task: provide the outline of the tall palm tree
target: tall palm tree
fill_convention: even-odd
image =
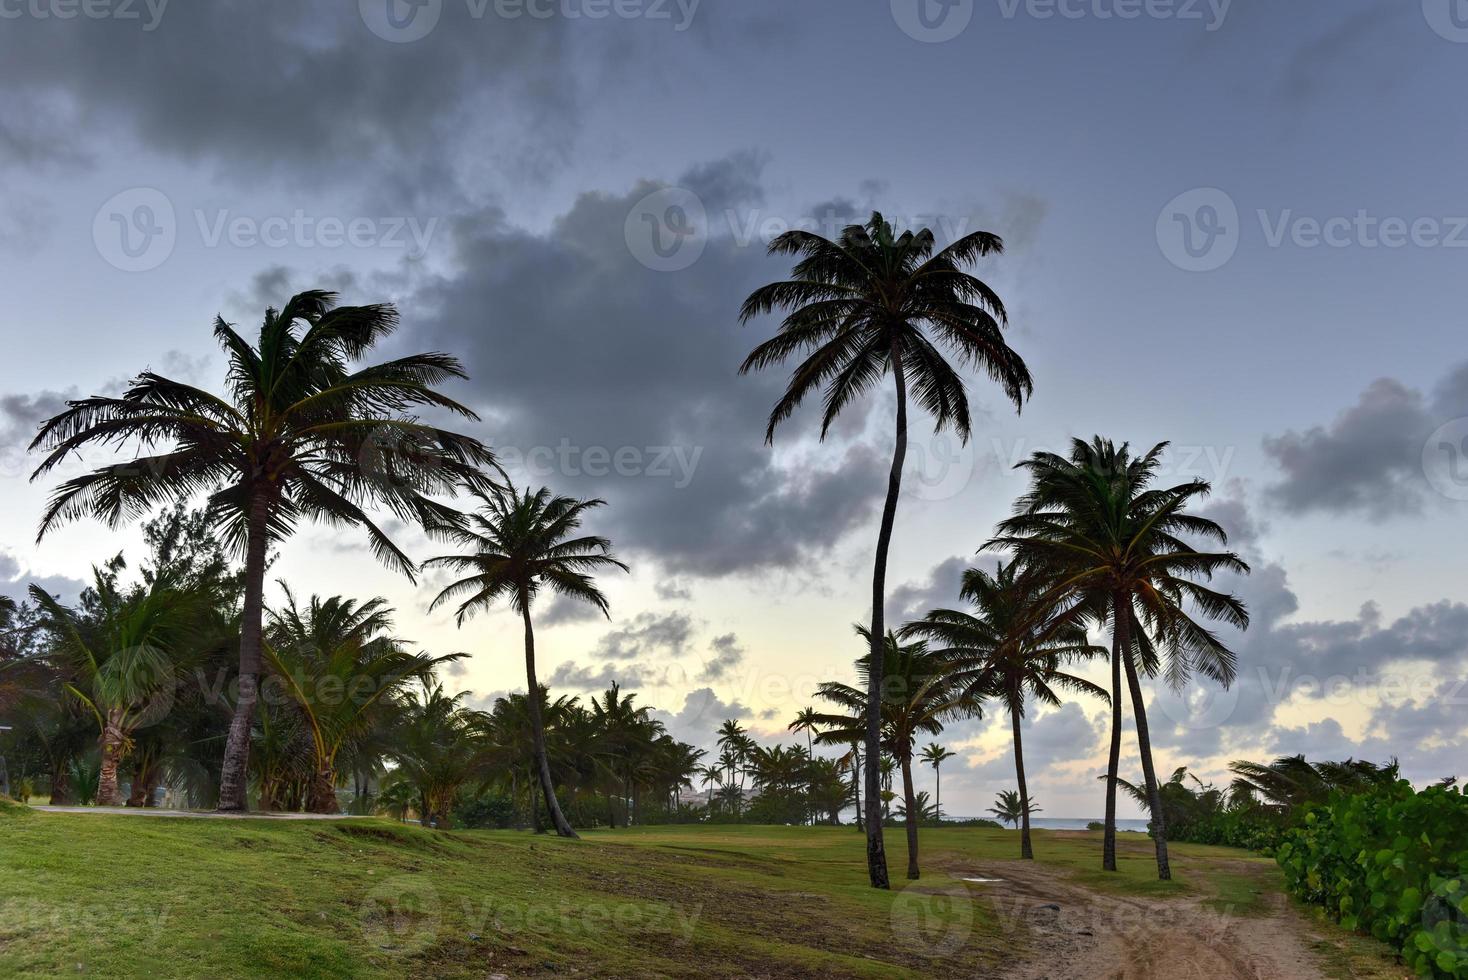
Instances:
[[[900,644],[895,633],[889,633],[882,647],[884,680],[880,708],[884,735],[878,751],[885,748],[903,776],[903,797],[907,815],[908,879],[919,879],[917,810],[912,768],[917,739],[921,734],[938,735],[949,720],[980,715],[978,702],[961,697],[961,688],[947,668],[947,662],[921,642]],[[822,715],[821,725],[830,727],[816,740],[839,738],[842,730],[861,723],[867,713],[867,684],[859,687],[828,681],[817,688],[817,696],[846,710],[846,715]],[[857,672],[864,682],[872,671],[870,652],[856,662]],[[877,770],[879,777],[886,760],[874,766],[868,759],[868,771]],[[865,640],[867,630],[859,625],[855,631]],[[879,807],[876,812],[879,822],[885,815]],[[867,819],[872,820],[872,810],[869,806]]]
[[[942,820],[941,801],[941,764],[954,757],[956,753],[936,743],[931,743],[923,750],[921,758],[923,763],[931,766],[935,772],[935,788],[934,811],[938,820]]]
[[[1022,727],[1027,698],[1052,707],[1060,704],[1057,686],[1109,700],[1106,690],[1061,669],[1069,663],[1106,655],[1106,650],[1090,645],[1084,628],[1067,617],[1062,608],[1045,605],[1044,589],[1033,581],[1019,578],[1015,564],[1000,564],[993,575],[973,567],[964,573],[960,596],[973,605],[973,612],[938,609],[902,629],[902,636],[920,636],[941,647],[940,654],[949,659],[967,698],[997,697],[1010,715],[1022,822],[1021,859],[1033,858],[1028,812],[1028,790],[1023,758]]]
[[[392,757],[397,762],[399,775],[417,791],[421,822],[424,826],[445,829],[451,827],[453,803],[460,789],[485,773],[489,754],[489,719],[485,713],[466,708],[461,703],[468,691],[450,696],[435,681],[423,680],[421,688],[405,696],[392,743]]]
[[[604,504],[601,499],[579,500],[553,495],[547,487],[534,490],[497,489],[492,492],[475,491],[484,506],[470,517],[469,526],[447,530],[446,535],[468,549],[468,553],[435,557],[425,562],[425,567],[442,565],[466,576],[443,588],[429,608],[457,600],[457,622],[462,625],[466,618],[505,600],[521,615],[524,627],[525,662],[537,770],[548,813],[559,836],[576,838],[557,801],[546,750],[541,689],[536,676],[532,605],[542,589],[570,599],[586,602],[610,617],[607,599],[594,583],[591,572],[614,568],[626,571],[628,567],[613,557],[609,540],[595,536],[575,536],[587,511]]]
[[[311,742],[313,766],[306,799],[307,813],[337,813],[337,758],[352,741],[368,734],[385,701],[399,696],[413,680],[430,680],[436,667],[464,658],[464,653],[435,657],[410,651],[390,634],[392,611],[381,597],[362,603],[339,596],[325,598],[313,595],[303,610],[286,586],[286,605],[271,613],[263,655],[299,713]]]
[[[938,251],[931,230],[897,232],[878,212],[865,224],[847,226],[836,241],[802,230],[787,232],[770,242],[769,254],[798,256],[791,279],[762,286],[747,298],[741,310],[741,322],[779,310],[786,312],[778,334],[755,348],[741,365],[741,374],[778,365],[797,354],[803,358],[770,416],[765,437],[772,443],[775,430],[813,390],[823,390],[822,440],[841,411],[891,372],[896,396],[895,447],[874,559],[870,634],[871,673],[866,738],[868,760],[879,755],[886,566],[906,455],[908,390],[932,416],[937,431],[951,425],[966,443],[972,429],[964,381],[938,348],[947,347],[963,366],[982,370],[999,383],[1018,409],[1033,388],[1024,360],[1005,343],[1001,328],[1008,321],[1001,298],[986,283],[962,270],[977,259],[1002,252],[1002,239],[988,232],[975,232]],[[889,888],[875,767],[867,766],[867,844],[869,876],[873,887]]]
[[[481,482],[480,469],[496,465],[491,451],[477,440],[423,423],[413,413],[426,407],[476,420],[477,415],[434,389],[446,380],[466,377],[456,358],[440,353],[417,354],[368,366],[354,366],[397,327],[398,313],[391,305],[334,307],[335,293],[317,290],[294,295],[281,310],[267,309],[255,346],[219,317],[213,330],[228,359],[226,398],[145,370],[117,397],[96,396],[69,402],[66,410],[44,422],[30,448],[48,452],[31,479],[35,479],[87,445],[136,446],[143,455],[67,480],[54,491],[40,523],[38,539],[63,522],[89,515],[115,526],[158,505],[207,493],[210,519],[246,562],[239,654],[239,692],[225,748],[219,803],[220,811],[245,811],[249,749],[261,667],[264,580],[268,550],[309,519],[365,528],[376,557],[412,578],[415,566],[363,509],[378,505],[431,531],[457,524],[461,515],[431,498],[468,481]]]
[[[1198,551],[1182,538],[1191,535],[1226,545],[1226,533],[1216,522],[1186,512],[1187,504],[1211,492],[1207,481],[1194,480],[1167,488],[1153,487],[1166,442],[1135,458],[1127,446],[1097,437],[1090,443],[1075,439],[1069,457],[1041,451],[1019,465],[1031,474],[1032,488],[1017,503],[1016,515],[1000,523],[998,535],[984,546],[1011,549],[1025,571],[1044,583],[1046,602],[1072,602],[1063,620],[1089,619],[1112,627],[1112,729],[1107,779],[1103,869],[1115,871],[1115,811],[1121,732],[1121,676],[1124,670],[1134,711],[1147,792],[1156,823],[1163,820],[1139,675],[1163,672],[1174,688],[1182,688],[1196,671],[1228,687],[1236,675],[1236,654],[1189,614],[1189,608],[1243,630],[1250,618],[1238,597],[1216,591],[1198,582],[1221,572],[1248,573],[1248,566],[1234,553]],[[1154,833],[1159,879],[1171,878],[1164,825]]]

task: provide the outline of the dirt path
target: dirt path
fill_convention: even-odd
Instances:
[[[1027,862],[986,862],[979,866],[949,870],[962,876],[1002,879],[998,882],[973,886],[989,894],[1004,931],[1027,935],[1033,955],[1003,972],[1015,980],[1253,980],[1315,980],[1327,976],[1307,944],[1308,930],[1281,896],[1274,896],[1268,915],[1229,916],[1193,896],[1159,899],[1125,897],[1086,889],[1069,880],[1063,873]]]

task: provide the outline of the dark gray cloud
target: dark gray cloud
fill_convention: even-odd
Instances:
[[[711,750],[714,746],[716,730],[725,719],[748,719],[751,715],[750,709],[738,701],[723,701],[709,686],[693,690],[686,695],[682,706],[675,712],[655,708],[651,713],[652,717],[662,722],[670,735],[676,739]]]
[[[556,594],[549,599],[544,609],[536,614],[537,625],[552,626],[601,620],[605,618],[602,612],[591,604]]]
[[[677,579],[662,579],[655,585],[654,591],[657,598],[667,601],[686,601],[692,598],[692,591]]]
[[[636,663],[607,663],[599,667],[580,665],[572,661],[564,661],[555,668],[544,683],[552,690],[569,689],[576,691],[602,691],[608,689],[615,683],[626,689],[643,687],[655,682],[657,678],[656,668]]]
[[[693,621],[688,614],[680,612],[662,614],[643,612],[636,615],[628,625],[620,627],[604,635],[590,654],[594,659],[620,661],[654,657],[664,660],[670,660],[684,655],[693,632]]]
[[[1263,449],[1283,472],[1283,479],[1269,489],[1270,499],[1288,513],[1357,513],[1375,521],[1421,512],[1432,491],[1424,472],[1424,448],[1431,434],[1445,424],[1468,415],[1468,367],[1465,363],[1449,373],[1429,396],[1389,377],[1372,382],[1355,403],[1330,423],[1266,438]]]
[[[452,185],[451,151],[499,135],[487,151],[498,165],[529,173],[564,155],[575,116],[576,100],[563,20],[514,19],[470,17],[470,5],[445,2],[437,28],[415,43],[391,43],[372,34],[355,4],[305,5],[278,0],[224,0],[210,4],[167,3],[156,18],[139,2],[140,20],[25,18],[8,20],[0,42],[11,98],[32,109],[0,116],[0,140],[30,161],[74,160],[86,156],[98,133],[120,132],[141,145],[188,160],[209,161],[221,172],[252,181],[277,173],[317,185],[359,177],[399,175],[403,187]],[[505,141],[511,131],[525,141]]]
[[[705,662],[698,676],[699,681],[717,681],[723,679],[744,660],[745,650],[739,641],[737,635],[731,632],[717,636],[709,644],[714,656]]]
[[[1076,701],[1068,701],[1059,708],[1035,719],[1033,710],[1023,724],[1023,746],[1027,776],[1039,777],[1051,766],[1090,757],[1098,751],[1108,730],[1104,713],[1088,716],[1082,704]],[[1015,776],[1015,766],[1012,748],[995,757],[968,769],[976,778],[1013,783]],[[997,714],[988,722],[1008,732],[1009,718]]]
[[[747,292],[784,271],[757,244],[742,246],[729,235],[713,236],[694,265],[674,273],[655,272],[639,264],[628,245],[628,216],[657,185],[641,184],[625,195],[583,194],[545,236],[514,229],[493,212],[466,218],[454,227],[459,273],[424,284],[405,306],[427,317],[414,343],[460,352],[473,377],[473,399],[493,421],[484,433],[506,454],[539,464],[533,478],[569,492],[605,496],[612,505],[596,515],[596,531],[611,535],[621,551],[655,558],[668,573],[715,575],[802,564],[869,519],[884,486],[884,453],[861,442],[810,453],[807,412],[779,433],[782,463],[763,442],[764,420],[782,388],[783,372],[740,378],[735,371],[747,351],[769,333],[769,323],[741,330],[735,316]],[[688,170],[677,184],[697,194],[710,215],[759,203],[760,160],[751,154]],[[631,461],[623,469],[613,464],[620,452]]]
[[[961,609],[965,605],[958,599],[963,573],[974,563],[966,557],[954,557],[945,560],[934,567],[925,581],[904,583],[889,591],[885,614],[888,623],[894,627],[921,618],[934,608]]]

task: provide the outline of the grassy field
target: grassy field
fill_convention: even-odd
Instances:
[[[924,881],[882,893],[865,887],[862,839],[852,828],[645,828],[588,834],[582,842],[504,832],[432,832],[379,819],[322,823],[200,820],[38,813],[7,809],[0,816],[0,975],[209,976],[639,976],[970,975],[991,973],[1025,952],[1026,930],[983,896],[984,886],[960,881],[1016,854],[1014,833],[961,828],[924,832]],[[1092,835],[1038,833],[1035,844],[1041,865],[1098,892],[1203,899],[1225,915],[1258,915],[1279,884],[1272,863],[1234,850],[1181,846],[1174,850],[1178,881],[1153,881],[1150,842],[1137,836],[1123,842],[1119,876],[1097,872],[1098,844]],[[903,845],[900,832],[889,837],[899,875]]]

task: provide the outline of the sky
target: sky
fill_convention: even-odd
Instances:
[[[1163,477],[1213,483],[1204,511],[1222,523],[1254,573],[1223,584],[1251,607],[1235,685],[1149,690],[1158,764],[1223,782],[1230,759],[1398,757],[1410,779],[1468,776],[1468,360],[1461,289],[1468,239],[1461,161],[1468,150],[1468,11],[1459,0],[342,0],[328,3],[0,0],[0,52],[8,96],[0,106],[0,253],[7,285],[0,381],[0,591],[19,596],[30,581],[73,596],[92,564],[138,544],[138,530],[79,523],[33,541],[51,478],[30,484],[29,437],[68,397],[114,392],[144,368],[218,388],[225,364],[209,333],[216,314],[248,331],[296,290],[330,287],[347,303],[395,302],[404,320],[382,355],[438,349],[460,356],[472,378],[449,389],[483,417],[468,430],[492,443],[519,479],[608,500],[589,527],[612,538],[632,572],[605,581],[611,620],[553,601],[538,608],[540,673],[558,692],[592,694],[616,679],[682,738],[705,746],[726,717],[773,743],[823,679],[852,679],[893,432],[894,397],[884,389],[847,414],[823,443],[815,410],[800,411],[764,445],[765,420],[785,376],[738,376],[739,361],[774,325],[737,322],[742,298],[789,269],[763,246],[790,226],[830,233],[874,211],[947,240],[982,228],[1008,246],[974,268],[1007,302],[1010,338],[1037,380],[1020,415],[984,377],[971,378],[975,436],[964,446],[917,413],[888,577],[893,618],[956,604],[957,580],[1025,484],[1014,463],[1096,433],[1143,448],[1169,440]],[[304,590],[388,598],[402,634],[432,651],[472,653],[451,682],[487,699],[523,685],[519,623],[509,612],[464,623],[426,605],[444,581],[429,573],[414,583],[375,564],[360,535],[315,527],[282,546],[275,571]],[[1098,815],[1107,728],[1103,705],[1083,699],[1026,719],[1030,790],[1049,817]],[[945,731],[944,811],[977,816],[1014,780],[1007,721],[993,712]],[[435,543],[397,528],[411,555],[435,555]],[[1139,777],[1129,711],[1123,772]]]

